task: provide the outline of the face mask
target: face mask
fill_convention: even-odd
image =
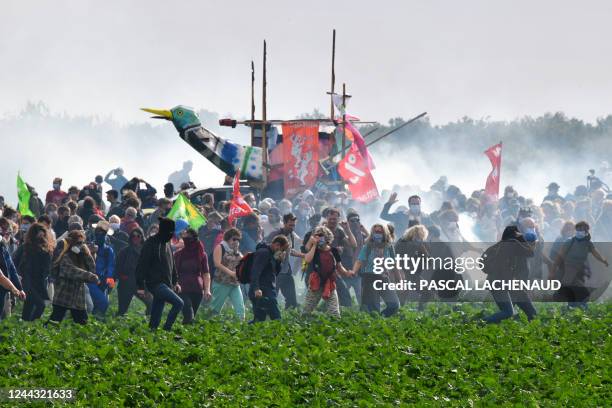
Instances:
[[[71,249],[72,252],[76,254],[80,254],[81,250],[82,249],[78,246],[73,246]]]
[[[452,222],[447,224],[447,230],[451,232],[454,232],[458,230],[458,227],[456,223],[454,222]]]
[[[587,234],[587,232],[585,231],[576,231],[575,236],[578,239],[582,239],[586,238]]]
[[[282,261],[284,258],[284,251],[278,250],[280,251],[275,251],[274,255],[274,259],[277,261]]]
[[[57,191],[58,190],[60,189],[60,184],[53,184],[53,189]]]
[[[419,213],[420,213],[420,205],[416,204],[411,204],[413,205],[409,205],[410,209],[411,212],[416,214]]]
[[[372,238],[375,243],[379,243],[383,242],[384,235],[380,233],[373,233],[372,236]]]
[[[326,245],[326,239],[324,237],[320,237],[322,238],[319,238],[318,246],[322,247]]]
[[[535,233],[535,229],[531,228],[530,228],[526,230],[526,231],[523,235],[523,236],[527,242],[535,242],[537,239],[537,234]]]
[[[118,223],[111,223],[110,226],[114,231],[115,229],[115,231],[120,229],[120,224]]]
[[[27,232],[30,227],[30,224],[22,224],[20,228],[22,232]]]

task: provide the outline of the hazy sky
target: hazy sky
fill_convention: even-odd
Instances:
[[[327,113],[332,27],[338,30],[336,70],[339,85],[344,81],[354,96],[350,110],[364,119],[383,121],[395,116],[408,117],[426,110],[434,123],[443,123],[467,115],[478,118],[506,119],[558,110],[589,121],[612,112],[610,105],[612,90],[612,1],[501,1],[479,0],[445,1],[218,1],[106,1],[66,0],[44,1],[2,0],[0,8],[0,114],[17,111],[29,100],[44,100],[55,112],[97,114],[124,122],[148,120],[138,107],[171,107],[179,103],[240,116],[248,114],[250,106],[250,59],[256,62],[258,88],[261,84],[261,41],[266,38],[269,50],[269,117],[290,118],[317,107]]]

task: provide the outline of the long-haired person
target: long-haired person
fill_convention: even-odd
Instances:
[[[341,262],[341,256],[338,248],[331,246],[334,240],[334,236],[331,230],[326,227],[321,226],[314,229],[309,241],[310,247],[304,258],[308,265],[308,287],[304,301],[304,314],[311,314],[322,298],[326,306],[327,313],[336,317],[340,317],[340,306],[336,286],[336,281],[339,275],[346,276],[354,276],[353,272],[347,272]]]
[[[353,274],[359,273],[362,278],[362,292],[361,296],[362,308],[369,312],[380,312],[380,299],[382,298],[385,303],[386,307],[382,312],[383,316],[387,317],[396,313],[399,308],[399,300],[396,292],[388,289],[385,285],[391,282],[389,274],[396,271],[379,271],[374,266],[376,258],[395,258],[395,253],[391,237],[387,228],[381,224],[374,224],[371,228],[369,236],[361,250],[353,267]]]
[[[53,309],[49,321],[57,323],[61,322],[69,309],[74,321],[79,324],[86,324],[88,318],[85,299],[86,283],[98,283],[98,278],[95,273],[96,267],[92,256],[86,244],[84,231],[74,230],[68,234],[65,247],[56,260],[52,272],[54,280],[54,295],[52,303]]]
[[[26,294],[26,299],[22,311],[22,320],[27,321],[32,321],[41,317],[45,308],[45,301],[49,299],[47,289],[47,282],[51,267],[54,244],[51,236],[47,227],[40,223],[34,223],[28,230],[25,237],[24,243],[14,254],[15,263],[21,276],[23,288]]]
[[[242,236],[239,230],[235,228],[230,228],[224,233],[222,242],[215,247],[213,254],[213,258],[216,271],[213,279],[212,288],[212,298],[211,307],[214,312],[219,314],[227,298],[229,298],[235,313],[241,320],[245,320],[245,308],[242,294],[236,274],[236,268],[243,256],[239,249]]]

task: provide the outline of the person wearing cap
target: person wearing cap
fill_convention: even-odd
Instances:
[[[297,249],[301,247],[302,241],[295,231],[297,217],[293,213],[283,215],[283,226],[271,232],[265,239],[266,243],[270,244],[276,236],[282,235],[288,238],[289,244],[289,254],[282,260],[277,277],[277,287],[285,299],[285,309],[294,308],[298,307],[293,271],[300,267],[293,261],[297,258],[302,258],[305,256]]]
[[[560,188],[559,184],[555,183],[557,182],[552,182],[547,186],[548,192],[548,194],[544,197],[543,202],[545,201],[558,202],[562,204],[566,201],[565,200],[562,196],[560,196],[558,192]]]
[[[93,314],[100,317],[104,317],[109,305],[108,293],[115,285],[114,275],[115,263],[115,254],[112,248],[107,242],[107,234],[112,233],[110,225],[107,221],[103,220],[92,226],[94,229],[94,240],[96,253],[95,266],[95,272],[98,278],[98,283],[88,283],[88,287],[91,298],[93,302]]]
[[[53,181],[53,189],[47,192],[45,200],[45,204],[53,203],[59,206],[63,203],[64,199],[68,198],[68,193],[61,190],[62,178],[56,177]]]
[[[163,328],[170,331],[176,318],[183,308],[184,302],[178,295],[181,290],[178,280],[178,276],[172,252],[169,244],[175,232],[175,221],[162,217],[159,224],[159,232],[146,240],[141,251],[136,270],[137,296],[145,297],[145,286],[153,296],[149,326],[153,330],[157,329],[160,324],[165,303],[170,303],[172,306]]]

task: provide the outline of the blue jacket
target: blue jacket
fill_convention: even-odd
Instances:
[[[105,243],[104,245],[99,247],[96,258],[96,272],[95,272],[103,286],[106,286],[106,278],[113,278],[114,274],[115,264],[115,255],[113,250],[111,246]]]
[[[22,286],[15,266],[12,259],[7,247],[4,242],[0,242],[0,268],[5,275],[10,279],[13,284],[18,290],[22,290]],[[8,291],[0,286],[0,297],[4,297],[4,294]]]

